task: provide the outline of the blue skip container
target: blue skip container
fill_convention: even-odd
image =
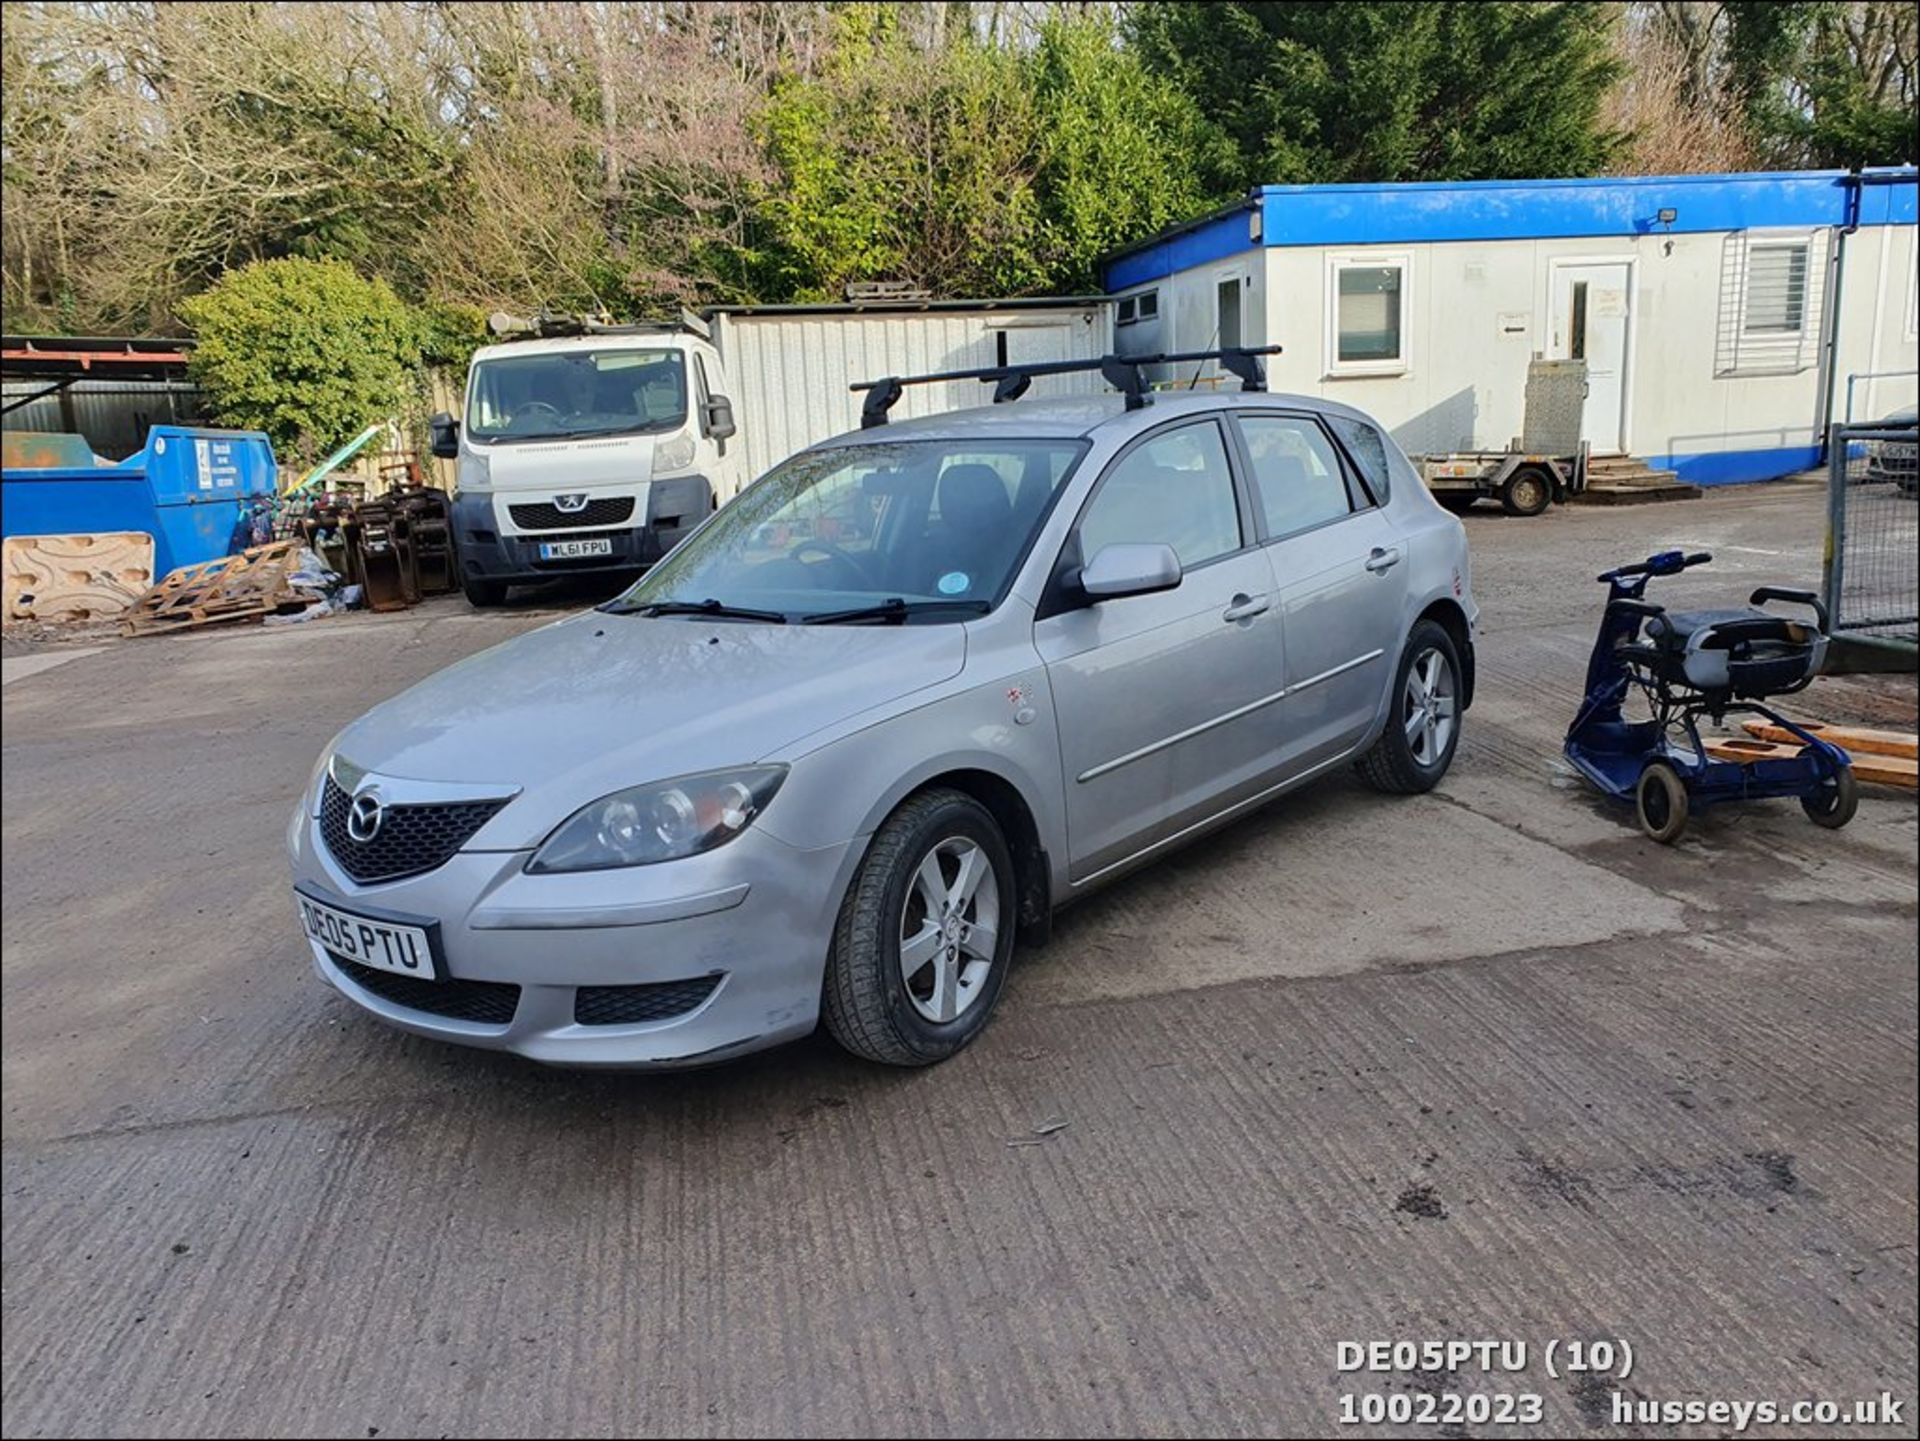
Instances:
[[[265,433],[158,425],[150,428],[145,449],[119,464],[88,467],[10,468],[0,471],[0,532],[3,536],[80,534],[116,531],[145,532],[155,539],[155,576],[225,555],[243,503],[255,495],[274,495],[278,468]]]

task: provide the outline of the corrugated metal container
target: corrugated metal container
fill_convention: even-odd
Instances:
[[[138,531],[154,536],[156,574],[225,555],[242,499],[276,489],[276,469],[270,443],[263,433],[154,426],[144,450],[115,466],[87,467],[7,468],[0,476],[0,532],[7,536]]]
[[[725,363],[751,479],[811,443],[858,428],[862,397],[849,390],[854,381],[1015,363],[1098,358],[1109,351],[1111,306],[1104,300],[1042,308],[1002,308],[989,304],[908,310],[818,308],[723,310],[712,313],[713,336]],[[892,414],[902,418],[989,403],[990,388],[972,381],[908,388]],[[1097,372],[1036,379],[1029,395],[1099,392],[1106,387]]]

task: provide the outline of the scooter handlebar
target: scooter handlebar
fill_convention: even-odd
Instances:
[[[1692,566],[1712,562],[1712,553],[1700,552],[1688,554],[1677,551],[1667,551],[1651,556],[1647,561],[1621,566],[1598,577],[1602,583],[1642,575],[1668,575],[1677,573]]]

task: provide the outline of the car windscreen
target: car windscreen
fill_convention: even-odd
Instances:
[[[566,438],[679,428],[687,420],[687,387],[684,355],[676,348],[579,351],[500,357],[475,362],[469,383],[467,425],[468,436],[483,441],[525,438]]]
[[[1046,514],[1086,448],[1077,440],[940,440],[855,445],[802,453],[777,467],[740,495],[619,599],[618,608],[718,606],[772,613],[796,622],[834,618],[873,607],[914,622],[961,620],[999,604]]]

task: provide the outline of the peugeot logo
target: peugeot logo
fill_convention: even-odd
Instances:
[[[350,807],[347,822],[347,832],[350,838],[360,844],[369,843],[376,837],[384,821],[385,807],[378,795],[370,790],[355,796]]]
[[[554,496],[554,504],[557,511],[568,514],[576,513],[585,509],[588,503],[588,496],[584,493],[568,493]]]

